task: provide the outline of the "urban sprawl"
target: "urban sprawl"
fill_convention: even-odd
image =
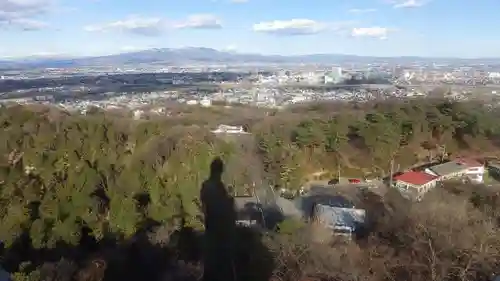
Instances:
[[[55,105],[70,111],[86,112],[89,107],[97,107],[105,109],[125,109],[134,111],[134,115],[138,118],[144,114],[169,114],[160,108],[166,101],[190,105],[211,106],[216,103],[231,104],[246,104],[254,106],[280,108],[288,105],[314,101],[355,101],[360,102],[378,99],[401,98],[415,98],[431,96],[444,96],[458,100],[479,99],[495,105],[500,87],[500,69],[493,66],[477,65],[472,66],[420,65],[416,63],[407,66],[399,65],[374,65],[318,66],[312,65],[244,66],[234,67],[224,66],[148,67],[83,68],[67,69],[50,68],[27,71],[8,71],[0,72],[0,102],[4,104],[10,103],[27,104],[34,103]]]

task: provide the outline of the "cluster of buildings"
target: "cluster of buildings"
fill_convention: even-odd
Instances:
[[[336,187],[341,182],[325,186],[314,188],[299,196],[293,201],[280,197],[276,198],[276,205],[284,217],[292,217],[318,223],[324,231],[319,234],[314,234],[316,238],[324,240],[336,235],[347,237],[352,237],[353,234],[362,233],[366,218],[366,210],[358,207],[345,197],[335,193]],[[485,174],[488,169],[500,175],[500,165],[488,164],[488,167],[476,160],[467,158],[458,158],[442,163],[431,164],[398,174],[392,178],[392,187],[397,189],[406,197],[420,201],[423,195],[440,184],[447,181],[464,181],[476,184],[484,184]],[[359,181],[349,181],[349,185],[358,191]],[[266,210],[261,210],[264,218]]]
[[[484,164],[472,159],[460,158],[459,158],[418,170],[413,170],[402,173],[393,177],[393,186],[399,189],[404,194],[410,194],[420,198],[427,192],[438,185],[440,182],[451,180],[461,180],[479,184],[484,182],[484,175],[486,170]]]
[[[334,193],[330,186],[319,190],[311,191],[298,197],[294,201],[279,197],[275,197],[270,204],[264,204],[259,198],[259,196],[239,196],[235,197],[235,208],[238,215],[237,224],[250,227],[269,227],[273,228],[286,217],[313,223],[317,226],[312,238],[316,241],[323,242],[329,239],[333,236],[340,236],[349,239],[361,230],[365,224],[366,212],[364,209],[357,208],[351,201],[340,195]]]
[[[341,67],[332,67],[331,69],[321,70],[316,69],[307,71],[295,71],[283,70],[271,73],[271,75],[265,75],[261,74],[257,75],[256,80],[256,84],[291,84],[302,83],[311,85],[326,84],[338,84],[343,82],[348,79],[352,79],[352,74],[343,71]]]
[[[424,67],[397,69],[393,71],[394,78],[399,82],[412,84],[417,83],[448,83],[470,85],[500,84],[500,74],[498,71],[491,69],[483,69],[479,67],[463,66],[457,67],[435,66],[429,69]]]
[[[360,102],[369,100],[389,98],[406,98],[425,97],[437,88],[449,88],[448,97],[463,100],[486,97],[499,100],[500,73],[498,68],[473,67],[446,65],[409,64],[404,66],[385,63],[353,64],[342,63],[336,66],[314,64],[280,65],[261,67],[248,66],[237,68],[216,65],[209,67],[164,67],[157,69],[152,65],[127,70],[102,68],[101,70],[122,73],[142,73],[151,80],[144,79],[138,74],[132,78],[125,74],[108,79],[108,72],[103,73],[94,69],[77,69],[75,74],[65,73],[70,70],[44,70],[40,79],[57,76],[60,82],[48,86],[43,83],[19,83],[18,89],[11,88],[11,81],[37,81],[22,75],[1,73],[0,86],[4,85],[4,90],[0,89],[0,103],[10,103],[27,104],[32,103],[53,104],[69,110],[84,111],[86,107],[134,109],[166,100],[189,105],[210,106],[215,102],[247,104],[260,107],[281,107],[302,102],[335,100]],[[224,71],[226,79],[213,75],[211,71]],[[165,77],[154,75],[157,71],[166,72]],[[74,83],[75,77],[86,82]]]
[[[397,188],[401,192],[403,196],[420,201],[423,195],[443,182],[450,181],[460,181],[469,182],[475,184],[484,184],[485,174],[487,170],[486,165],[474,159],[464,158],[457,158],[446,162],[429,165],[419,168],[401,173],[393,177],[391,184],[393,188]],[[366,211],[358,208],[344,199],[331,201],[324,198],[332,198],[327,195],[315,203],[312,210],[315,219],[326,229],[332,233],[349,236],[358,231],[362,228],[365,221]],[[500,175],[500,165],[488,165],[488,169]],[[358,185],[354,182],[348,181],[353,187]],[[311,194],[301,197],[306,198]]]
[[[188,93],[180,91],[159,91],[131,94],[104,93],[94,99],[87,97],[83,99],[79,96],[57,99],[52,95],[42,95],[34,97],[0,99],[0,104],[51,104],[66,110],[84,112],[89,107],[97,107],[105,110],[124,109],[134,110],[165,102],[172,102],[194,106],[211,107],[214,103],[235,104],[245,104],[260,107],[283,107],[288,105],[313,101],[329,101],[333,100],[346,101],[364,101],[394,97],[412,97],[416,94],[396,89],[366,89],[362,88],[349,90],[345,89],[332,90],[328,91],[305,89],[267,87],[260,85],[249,89],[237,88],[221,90],[208,93]]]

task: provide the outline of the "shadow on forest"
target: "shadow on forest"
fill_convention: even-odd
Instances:
[[[236,226],[237,214],[234,199],[228,192],[221,179],[224,168],[223,161],[219,158],[215,158],[212,162],[210,169],[210,176],[202,185],[200,196],[205,220],[204,251],[204,281],[214,281],[219,280],[223,281],[240,280],[266,280],[270,277],[272,269],[268,264],[272,264],[272,259],[266,248],[261,244],[260,237],[253,231],[249,228],[239,228]],[[254,274],[262,272],[261,277]],[[257,264],[260,260],[261,264]],[[255,270],[258,268],[262,270]]]
[[[141,229],[131,238],[126,240],[120,239],[111,234],[105,234],[103,240],[97,241],[92,237],[89,229],[83,228],[79,244],[75,246],[59,242],[53,248],[35,249],[30,240],[29,230],[22,234],[9,249],[0,249],[1,262],[4,269],[10,272],[31,272],[38,268],[40,276],[31,280],[90,281],[109,280],[199,280],[203,273],[203,280],[234,280],[249,281],[270,280],[273,268],[273,257],[262,241],[261,233],[253,229],[235,225],[236,215],[233,198],[227,193],[221,178],[224,164],[221,159],[217,158],[211,164],[211,175],[202,185],[201,196],[206,232],[202,233],[189,227],[183,227],[171,233],[153,233],[162,236],[160,240],[168,242],[160,243],[151,238],[151,229],[161,229],[160,223],[154,222],[144,222],[145,228]],[[146,203],[148,196],[143,194],[138,199],[138,207]]]

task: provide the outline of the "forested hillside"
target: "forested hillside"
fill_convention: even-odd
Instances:
[[[444,152],[454,155],[499,155],[500,125],[500,110],[473,103],[461,103],[438,100],[415,100],[357,104],[326,103],[301,105],[285,110],[268,110],[249,108],[169,108],[171,117],[152,117],[147,120],[137,120],[98,111],[86,116],[71,114],[51,108],[9,107],[0,109],[0,240],[4,245],[4,263],[6,270],[17,271],[16,280],[100,280],[105,276],[95,258],[104,263],[115,264],[123,270],[132,268],[137,275],[154,271],[140,269],[158,265],[153,262],[131,264],[126,255],[134,255],[134,260],[164,258],[164,254],[144,256],[146,245],[138,243],[144,235],[151,244],[160,247],[171,265],[185,251],[162,244],[168,234],[179,229],[203,230],[199,196],[201,183],[207,178],[211,160],[219,155],[225,163],[224,182],[238,194],[249,193],[253,184],[298,189],[316,171],[326,171],[326,178],[337,173],[338,167],[345,175],[374,177],[387,175],[391,158],[403,169]],[[271,257],[278,262],[273,270],[275,278],[297,280],[300,274],[322,273],[323,278],[350,280],[389,280],[415,272],[421,277],[404,280],[467,280],[493,273],[500,256],[500,235],[496,229],[496,193],[469,194],[462,186],[460,190],[438,191],[425,202],[429,207],[420,211],[390,192],[390,198],[364,198],[374,214],[373,233],[363,246],[352,244],[335,247],[350,255],[348,261],[341,255],[303,249],[302,231],[264,238]],[[214,135],[209,130],[219,124],[244,125],[252,135],[228,138]],[[326,268],[326,263],[314,259],[337,259],[335,268]],[[440,231],[452,221],[457,231]],[[455,213],[445,204],[448,200],[458,208]],[[307,255],[299,257],[296,251],[306,251]],[[160,263],[162,275],[168,266]],[[464,228],[470,230],[470,237],[463,233]],[[412,254],[408,247],[418,249]],[[107,280],[117,277],[107,274]]]

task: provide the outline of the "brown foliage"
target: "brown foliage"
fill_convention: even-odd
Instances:
[[[85,267],[78,272],[76,279],[78,281],[100,281],[104,279],[104,275],[107,267],[107,264],[105,260],[99,259],[94,259],[89,262]]]
[[[440,280],[488,280],[495,272],[500,262],[500,238],[495,220],[470,202],[470,196],[453,194],[443,189],[430,192],[423,202],[411,205],[393,194],[379,198],[377,202],[372,202],[371,211],[380,210],[374,217],[370,236],[362,241],[334,241],[328,245],[311,243],[310,228],[293,236],[279,237],[273,239],[270,247],[274,250],[277,262],[275,273],[275,280],[305,280],[305,278],[318,278],[322,280]],[[370,208],[369,204],[365,202],[365,207]]]

